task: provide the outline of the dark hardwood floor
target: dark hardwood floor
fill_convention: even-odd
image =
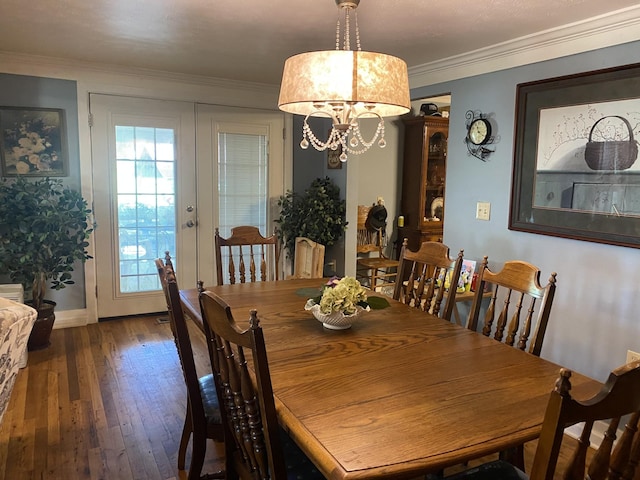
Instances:
[[[158,316],[119,319],[83,327],[54,330],[50,348],[29,353],[28,367],[20,371],[7,411],[0,426],[0,479],[15,480],[31,479],[46,480],[103,479],[107,480],[152,479],[186,479],[186,472],[177,470],[177,451],[185,413],[185,387],[169,324],[157,322]],[[203,375],[208,368],[208,358],[203,338],[195,328],[192,337],[196,346],[197,364]],[[212,442],[208,450],[204,471],[217,471],[222,467],[220,446]],[[526,445],[526,461],[531,463],[535,442]]]
[[[160,324],[156,316],[120,319],[82,327],[54,330],[49,349],[29,353],[28,366],[19,373],[9,406],[0,428],[0,478],[15,480],[28,479],[165,479],[186,478],[186,474],[177,470],[177,451],[185,414],[186,397],[184,383],[169,323]],[[216,471],[215,444],[211,444],[208,467]],[[206,347],[202,341],[199,367],[207,368]]]

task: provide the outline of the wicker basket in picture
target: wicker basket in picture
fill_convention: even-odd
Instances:
[[[590,169],[595,170],[624,170],[630,168],[636,160],[638,153],[638,144],[634,137],[633,131],[629,122],[625,117],[617,116],[606,116],[601,118],[595,122],[591,129],[585,151],[585,160]],[[628,140],[615,140],[593,141],[593,136],[597,126],[600,124],[600,128],[608,121],[613,118],[621,119],[628,131]]]

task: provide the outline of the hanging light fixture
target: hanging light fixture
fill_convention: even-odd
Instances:
[[[402,115],[410,110],[410,102],[407,66],[403,60],[389,55],[361,50],[356,9],[360,0],[335,0],[340,12],[336,30],[336,50],[318,51],[299,54],[286,59],[284,68],[278,105],[281,110],[289,113],[305,115],[301,148],[306,149],[310,144],[319,151],[341,149],[340,160],[345,162],[348,154],[362,154],[376,143],[383,149],[385,145],[383,117]],[[333,125],[327,141],[323,142],[313,133],[308,123],[309,116],[330,117]],[[359,123],[361,118],[378,118],[378,125],[375,133],[369,141],[363,138]],[[350,34],[351,11],[355,19],[356,50],[352,52]],[[344,31],[341,50],[340,17],[344,17]]]

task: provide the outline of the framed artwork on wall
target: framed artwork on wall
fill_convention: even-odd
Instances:
[[[342,169],[342,162],[339,158],[342,152],[341,146],[335,150],[327,149],[327,167],[330,169]]]
[[[521,84],[517,85],[514,164],[512,182],[509,229],[588,241],[640,248],[640,165],[637,140],[640,136],[640,64],[635,64]]]
[[[3,177],[14,176],[40,176],[59,177],[68,175],[68,153],[64,110],[51,108],[13,107],[1,106],[0,111],[0,169]]]

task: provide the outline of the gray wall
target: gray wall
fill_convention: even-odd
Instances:
[[[524,259],[539,266],[545,282],[553,271],[558,273],[556,295],[542,353],[545,358],[599,379],[605,379],[610,370],[624,363],[627,348],[640,352],[640,250],[513,231],[508,230],[508,221],[514,141],[516,85],[520,83],[626,64],[640,62],[640,41],[628,44],[465,79],[413,89],[412,99],[451,91],[452,97],[445,207],[447,214],[443,241],[454,251],[464,247],[465,257],[478,260],[488,254],[491,268],[499,268],[503,262],[512,259]],[[499,138],[495,151],[485,163],[468,155],[464,141],[466,133],[464,114],[468,109],[493,114]],[[491,202],[491,221],[481,221],[474,219],[477,201]]]
[[[293,130],[292,134],[293,150],[293,191],[303,193],[315,179],[329,177],[340,189],[341,198],[345,200],[348,162],[342,165],[342,169],[327,169],[327,152],[320,152],[311,146],[304,151],[299,145],[302,138],[302,129],[304,117],[296,114],[293,119]],[[344,245],[345,237],[343,236],[337,244],[326,248],[325,255],[325,263],[336,259],[336,270],[340,275],[344,275]],[[309,118],[309,125],[321,140],[325,140],[321,132],[328,134],[331,127],[330,119],[318,118]],[[333,275],[334,271],[327,269],[324,274]]]
[[[63,108],[65,112],[68,152],[68,166],[69,176],[61,178],[65,184],[77,190],[81,188],[78,125],[77,85],[75,81],[7,74],[0,74],[0,106],[9,106],[57,108]],[[78,262],[73,273],[73,280],[77,283],[60,291],[48,290],[46,297],[58,303],[58,310],[80,309],[85,307],[84,272],[82,265]],[[8,277],[1,277],[0,283],[10,283]]]

